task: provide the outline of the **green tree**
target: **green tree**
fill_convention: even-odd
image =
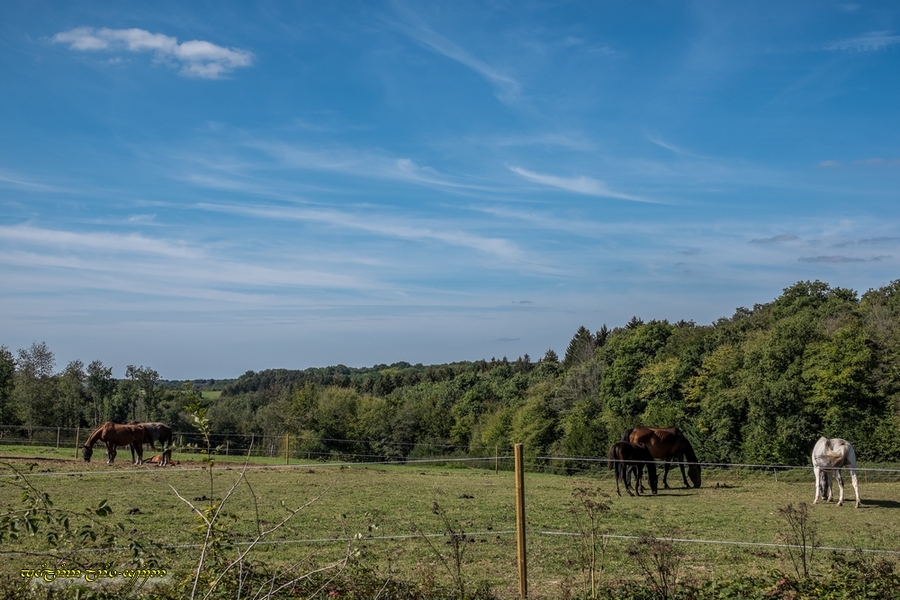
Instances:
[[[632,324],[611,334],[606,344],[601,351],[601,359],[607,365],[602,374],[600,394],[610,419],[636,423],[646,408],[646,401],[639,396],[637,389],[642,369],[649,364],[664,346],[674,330],[667,321],[652,321],[646,324]]]
[[[79,360],[73,360],[67,366],[59,378],[59,393],[57,403],[57,407],[59,419],[58,424],[64,427],[71,428],[82,426],[84,419],[84,413],[88,403],[86,391],[86,376],[83,363]]]
[[[90,363],[87,368],[86,393],[88,398],[89,408],[88,420],[90,425],[97,426],[112,419],[113,410],[112,401],[117,385],[112,376],[112,368],[105,367],[101,361],[95,360]]]
[[[597,342],[593,334],[585,327],[581,325],[568,345],[563,363],[564,369],[569,369],[576,365],[591,359],[597,346]]]
[[[13,408],[13,393],[15,385],[16,366],[14,357],[11,351],[5,346],[0,346],[0,424],[15,424],[16,419]]]
[[[156,371],[148,367],[129,365],[126,368],[126,376],[130,381],[130,385],[121,387],[123,394],[127,400],[129,409],[128,416],[130,420],[145,421],[155,421],[159,419],[159,404],[161,397],[158,389],[159,375]]]
[[[28,349],[19,349],[18,354],[16,379],[13,397],[18,419],[29,427],[56,425],[57,418],[56,411],[57,380],[54,375],[55,357],[44,342],[38,343],[34,342]]]
[[[557,416],[552,409],[551,405],[554,389],[551,382],[540,382],[530,388],[524,405],[515,412],[512,419],[510,437],[514,443],[522,443],[525,455],[532,457],[547,453],[558,437],[557,428]]]

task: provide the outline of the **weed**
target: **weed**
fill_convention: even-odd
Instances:
[[[603,572],[608,539],[601,534],[601,524],[603,515],[610,510],[610,506],[605,502],[597,498],[602,495],[599,489],[595,490],[579,487],[574,490],[572,494],[573,498],[570,502],[569,510],[573,515],[580,534],[581,543],[580,547],[581,569],[585,573],[589,583],[591,592],[591,598],[596,598],[597,584],[596,575]]]
[[[808,505],[804,502],[800,502],[796,508],[792,503],[778,511],[790,528],[779,536],[785,544],[785,552],[790,560],[798,579],[808,579],[814,549],[819,545],[818,533],[815,521],[811,518]]]
[[[629,556],[636,562],[645,578],[648,585],[655,595],[662,600],[667,600],[675,595],[679,571],[684,555],[682,548],[672,540],[656,538],[648,535],[643,535],[634,543],[630,545],[626,551]]]
[[[450,547],[450,561],[433,545],[431,541],[421,530],[417,528],[422,537],[430,547],[432,551],[451,576],[460,599],[466,598],[466,587],[463,575],[463,560],[467,544],[470,540],[460,525],[452,521],[438,503],[434,502],[432,506],[432,513],[440,517],[444,525],[445,534],[448,538],[447,542]]]

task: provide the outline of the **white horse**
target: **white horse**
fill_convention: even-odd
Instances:
[[[819,502],[820,497],[825,501],[830,501],[832,497],[832,487],[830,479],[832,472],[838,483],[840,493],[837,505],[841,506],[843,502],[844,488],[840,469],[845,466],[849,468],[856,499],[856,507],[860,508],[860,501],[856,468],[856,457],[854,449],[850,443],[842,439],[820,437],[812,450],[812,461],[816,486],[815,504]]]

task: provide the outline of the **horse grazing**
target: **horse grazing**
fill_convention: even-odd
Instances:
[[[843,502],[844,488],[840,469],[845,466],[849,468],[856,499],[856,507],[859,508],[861,504],[859,495],[858,482],[856,470],[856,457],[854,449],[850,443],[842,439],[820,437],[812,451],[812,460],[816,489],[814,504],[819,502],[820,497],[825,501],[830,501],[832,497],[832,487],[830,477],[833,472],[839,486],[839,497],[837,505],[841,506]]]
[[[104,423],[91,434],[83,446],[83,458],[85,462],[90,462],[93,451],[93,446],[98,442],[104,442],[106,446],[108,459],[107,464],[111,465],[115,458],[118,446],[130,446],[132,450],[133,464],[143,464],[143,444],[145,433],[144,427],[136,425],[126,425],[109,422]],[[137,458],[134,457],[137,452]]]
[[[643,489],[642,482],[643,469],[646,465],[650,485],[653,495],[658,493],[658,476],[655,461],[646,446],[625,441],[620,441],[611,446],[608,457],[608,467],[615,470],[617,495],[621,496],[619,484],[620,480],[624,481],[626,490],[629,495],[635,495],[631,492],[630,479],[632,472],[636,475],[635,491],[639,496]]]
[[[701,484],[701,469],[695,453],[689,441],[676,427],[658,428],[640,426],[625,431],[621,440],[645,445],[654,458],[665,460],[663,480],[664,487],[668,489],[667,476],[673,460],[678,460],[685,487],[690,488],[689,477],[695,488],[699,488]],[[687,476],[685,472],[684,461],[688,463]]]
[[[171,448],[173,436],[172,429],[167,424],[159,422],[149,422],[141,423],[134,421],[131,425],[138,425],[144,428],[145,432],[144,443],[149,443],[151,450],[157,451],[154,442],[160,442],[162,451],[161,458],[157,466],[164,466],[171,461]]]

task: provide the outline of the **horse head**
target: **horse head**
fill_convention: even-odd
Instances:
[[[649,484],[652,492],[655,496],[658,492],[658,475],[656,467],[655,461],[653,461],[651,455],[651,460],[646,463],[647,473]]]
[[[82,449],[83,459],[86,462],[90,462],[93,451],[91,446],[84,445]]]
[[[688,476],[692,483],[695,488],[701,488],[701,469],[699,463],[688,463]]]

